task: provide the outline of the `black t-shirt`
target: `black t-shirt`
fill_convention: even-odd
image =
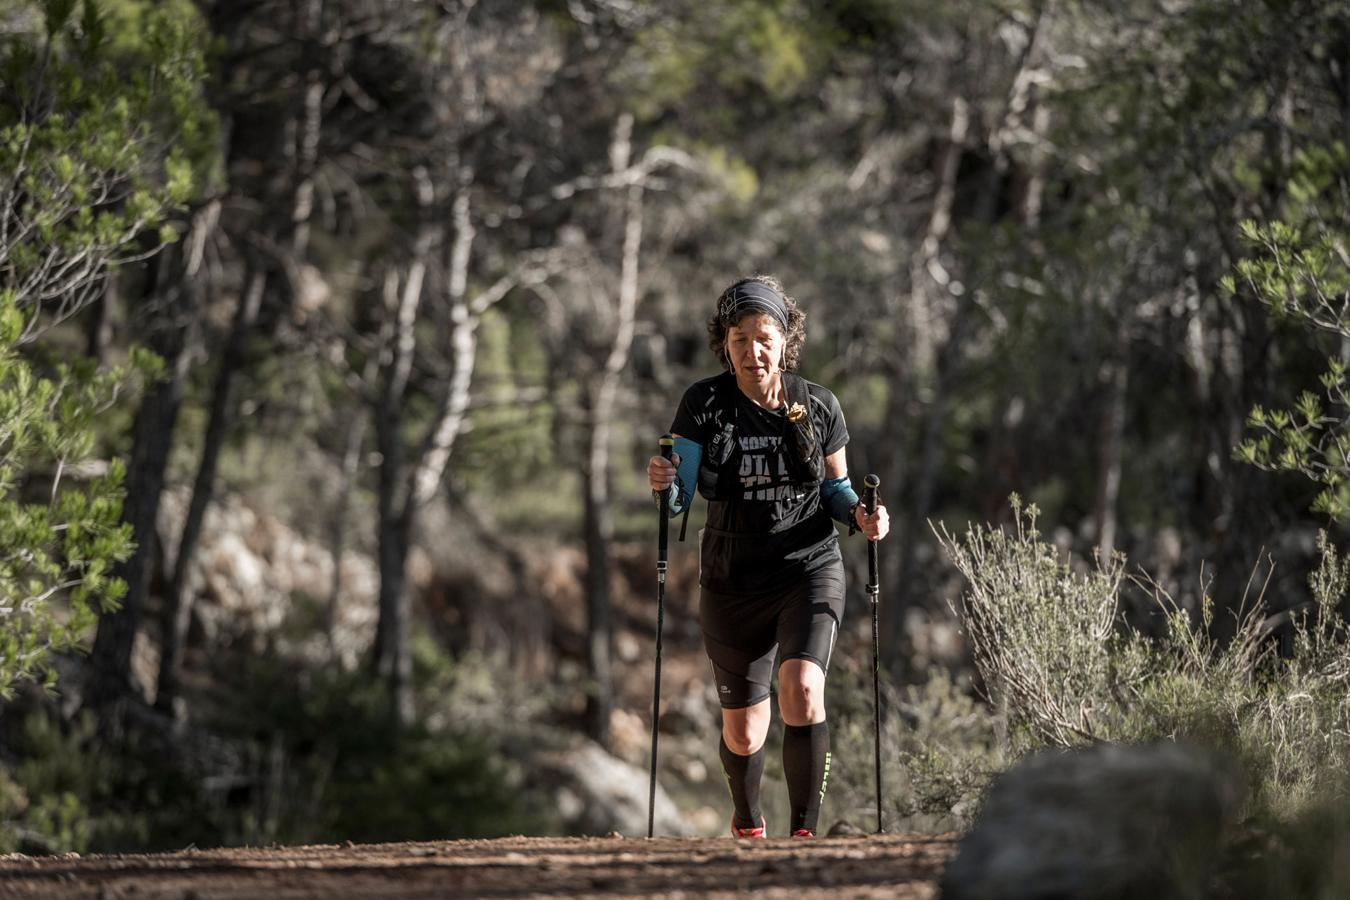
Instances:
[[[761,408],[741,392],[730,371],[696,382],[684,394],[670,431],[707,447],[722,429],[727,410],[734,410],[735,446],[718,486],[726,500],[709,501],[707,523],[701,539],[700,583],[715,592],[744,594],[771,591],[838,558],[839,553],[834,523],[820,503],[819,488],[793,484],[786,453],[786,407],[771,411]],[[849,434],[838,401],[828,389],[806,381],[813,425],[825,457],[846,446]],[[729,495],[725,481],[731,479]]]

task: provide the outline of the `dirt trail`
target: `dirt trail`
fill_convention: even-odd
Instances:
[[[952,836],[871,835],[824,838],[809,842],[784,839],[736,842],[728,838],[530,838],[367,845],[226,849],[140,855],[29,857],[14,855],[0,857],[0,898],[173,898],[179,900],[262,897],[271,900],[310,898],[522,897],[550,895],[624,897],[732,897],[753,891],[757,898],[820,896],[839,898],[887,897],[908,900],[937,898],[937,879],[956,845]]]

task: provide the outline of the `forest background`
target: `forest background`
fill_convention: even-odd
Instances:
[[[889,815],[918,829],[965,823],[988,777],[1029,746],[1105,737],[1081,721],[1054,739],[964,640],[961,539],[942,541],[929,523],[1014,525],[1069,581],[1100,570],[1148,574],[1110,589],[1109,629],[1163,635],[1177,614],[1222,648],[1259,608],[1260,638],[1326,598],[1313,578],[1346,537],[1345,363],[1349,360],[1350,10],[1331,0],[1140,0],[1126,3],[881,0],[449,0],[0,1],[0,380],[5,631],[0,638],[0,835],[11,848],[96,850],[634,828],[583,772],[629,773],[644,789],[655,607],[654,510],[642,471],[686,384],[717,370],[703,332],[714,298],[735,276],[775,273],[809,315],[802,374],[835,390],[848,417],[852,473],[877,472],[894,529],[880,549]],[[717,710],[699,657],[694,550],[674,544],[662,769],[671,826],[718,834],[726,818],[713,741]],[[870,800],[870,629],[861,541],[845,541],[850,608],[829,698],[842,768],[831,787],[836,816],[864,816]],[[1036,505],[1040,531],[1023,532],[1013,493]]]

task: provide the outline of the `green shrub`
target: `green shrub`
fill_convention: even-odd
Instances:
[[[423,636],[415,640],[421,719],[403,731],[391,731],[385,686],[365,673],[313,667],[276,655],[252,658],[242,649],[215,653],[210,695],[194,697],[195,720],[172,729],[152,715],[137,719],[115,742],[100,734],[92,715],[65,721],[45,702],[27,715],[13,714],[20,726],[4,736],[3,752],[16,763],[0,770],[0,850],[110,852],[177,850],[187,846],[463,838],[557,831],[556,816],[523,787],[526,762],[507,752],[509,727],[528,728],[529,708],[511,702],[512,691],[501,689],[500,669],[489,660],[453,661]],[[491,709],[516,712],[514,726],[488,716]]]
[[[209,846],[225,829],[224,818],[178,753],[171,752],[162,735],[132,730],[116,743],[105,742],[99,735],[94,717],[86,712],[72,721],[62,721],[53,709],[37,708],[26,715],[7,749],[20,760],[11,769],[10,801],[6,803],[4,779],[0,777],[0,845],[18,847],[21,835],[28,848],[57,852],[169,850],[195,843]]]
[[[0,765],[0,853],[8,853],[18,851],[21,845],[21,821],[28,808],[28,799],[25,791],[12,777],[10,772],[4,767]]]
[[[223,836],[227,843],[365,841],[461,838],[544,831],[552,824],[543,808],[522,790],[523,766],[505,751],[511,718],[522,724],[530,714],[510,701],[511,692],[500,688],[498,667],[483,659],[454,662],[423,633],[413,640],[418,717],[409,727],[393,728],[386,686],[363,671],[307,668],[300,663],[275,657],[222,662],[215,677],[230,687],[229,696],[248,699],[239,705],[221,702],[207,723],[214,734],[242,742],[263,773],[247,799],[238,803],[232,814],[237,832]]]

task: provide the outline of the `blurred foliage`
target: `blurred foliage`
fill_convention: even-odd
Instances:
[[[42,376],[14,349],[25,318],[11,300],[0,300],[0,491],[0,613],[6,624],[0,631],[0,697],[11,696],[16,682],[40,677],[49,687],[56,679],[48,654],[77,645],[102,611],[113,607],[126,587],[112,572],[112,567],[131,553],[131,528],[121,521],[123,466],[113,460],[106,472],[85,480],[72,475],[93,453],[97,422],[138,375],[153,375],[157,362],[148,355],[137,356],[138,372],[115,369],[101,373],[87,360],[58,365],[52,378]]]
[[[239,697],[254,698],[249,704],[222,704],[209,722],[213,734],[249,736],[254,745],[271,755],[272,784],[251,802],[236,838],[245,842],[274,841],[289,843],[352,840],[376,841],[489,837],[515,833],[539,833],[553,823],[532,796],[521,791],[521,762],[502,752],[503,742],[532,715],[529,707],[514,706],[521,719],[500,716],[512,692],[492,690],[493,715],[475,712],[482,701],[478,679],[486,676],[495,685],[503,673],[481,658],[455,662],[423,634],[415,643],[418,720],[391,740],[392,720],[387,691],[365,672],[318,672],[281,660],[250,660],[237,687]]]
[[[731,4],[679,3],[639,32],[624,63],[614,73],[614,87],[632,96],[638,113],[651,119],[667,108],[687,102],[706,79],[733,93],[760,92],[772,102],[788,101],[802,89],[809,74],[826,62],[830,48],[803,4],[778,0],[752,0]],[[729,109],[708,109],[710,114],[729,115]]]
[[[24,312],[30,333],[46,321],[59,321],[75,313],[100,287],[108,267],[140,259],[176,235],[164,219],[193,196],[208,178],[215,142],[215,112],[203,101],[205,35],[199,15],[190,3],[151,4],[126,0],[107,7],[93,0],[46,0],[9,4],[1,15],[4,26],[0,47],[0,83],[4,83],[4,103],[0,103],[0,170],[8,174],[0,185],[0,293]]]
[[[129,370],[98,371],[92,359],[52,362],[50,378],[17,352],[20,345],[78,311],[103,287],[109,267],[141,257],[175,236],[164,219],[192,196],[204,179],[214,135],[214,112],[202,101],[204,33],[192,4],[117,3],[110,9],[90,0],[47,0],[7,4],[0,14],[0,214],[0,418],[5,459],[0,469],[0,605],[8,624],[0,633],[0,696],[7,696],[18,679],[55,676],[45,661],[49,651],[74,645],[126,589],[111,569],[131,553],[131,528],[121,523],[123,463],[114,459],[104,474],[74,488],[68,473],[92,456],[105,414],[132,383],[131,370],[149,378],[158,375],[158,363],[150,354],[132,349]],[[137,17],[139,28],[128,32],[129,16]],[[59,612],[54,601],[65,596],[69,602]]]
[[[1231,835],[1220,862],[1213,890],[1215,896],[1240,900],[1262,900],[1275,897],[1314,900],[1336,900],[1350,891],[1350,868],[1347,864],[1347,836],[1350,832],[1343,799],[1350,791],[1340,785],[1311,801],[1290,818],[1274,817],[1259,810],[1251,817],[1250,826]]]
[[[1330,336],[1338,345],[1326,350],[1326,370],[1320,378],[1323,397],[1304,389],[1292,408],[1253,407],[1246,425],[1258,435],[1245,440],[1235,451],[1238,459],[1267,470],[1299,472],[1321,487],[1312,509],[1342,523],[1350,517],[1350,395],[1345,348],[1350,340],[1350,158],[1343,143],[1303,150],[1295,157],[1289,194],[1294,213],[1289,220],[1263,223],[1247,219],[1240,228],[1250,255],[1236,263],[1235,272],[1221,283],[1228,295],[1238,297],[1239,285],[1269,308],[1276,321],[1289,321],[1309,331]]]
[[[36,710],[23,719],[21,733],[2,742],[17,764],[0,767],[0,849],[30,852],[164,850],[201,846],[471,838],[557,831],[560,824],[543,799],[523,789],[524,773],[519,755],[504,753],[504,742],[540,711],[522,698],[514,718],[500,716],[513,692],[494,687],[505,675],[484,658],[455,663],[425,638],[418,640],[419,721],[390,742],[390,712],[383,688],[365,673],[317,672],[280,658],[233,653],[203,721],[177,737],[143,725],[113,744],[100,736],[92,714],[64,723],[52,711]]]
[[[190,845],[219,843],[226,817],[212,802],[201,781],[178,762],[179,755],[149,734],[130,734],[121,742],[111,743],[100,737],[93,714],[85,714],[65,723],[51,710],[37,709],[26,714],[17,733],[5,738],[7,752],[21,761],[11,767],[8,775],[26,801],[0,817],[0,843],[31,853],[181,849]]]

